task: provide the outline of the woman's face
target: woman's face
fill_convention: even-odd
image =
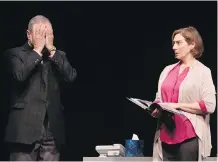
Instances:
[[[180,34],[176,34],[174,37],[173,42],[173,49],[175,54],[175,58],[176,58],[180,60],[184,59],[185,58],[192,53],[189,52],[194,48],[194,44],[193,43],[189,45],[186,41],[184,37]]]

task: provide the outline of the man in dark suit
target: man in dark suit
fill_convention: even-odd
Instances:
[[[29,23],[27,33],[28,41],[23,46],[14,48],[6,51],[5,55],[8,61],[7,68],[10,80],[10,87],[11,91],[9,115],[6,131],[5,140],[8,142],[10,150],[10,161],[34,161],[38,160],[47,161],[58,161],[60,154],[60,146],[65,143],[65,136],[63,112],[63,107],[60,100],[60,84],[65,81],[70,82],[74,81],[77,75],[76,70],[72,68],[66,57],[65,52],[56,49],[53,43],[54,36],[52,26],[49,20],[43,16],[39,15],[32,18]]]

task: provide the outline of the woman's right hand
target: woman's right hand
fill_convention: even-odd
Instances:
[[[155,118],[159,118],[161,114],[161,112],[162,111],[158,110],[158,108],[154,109],[154,110],[151,114],[151,116]]]

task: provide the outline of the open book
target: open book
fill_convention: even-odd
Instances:
[[[160,108],[166,111],[176,114],[183,115],[182,111],[175,109],[170,108],[167,104],[168,103],[154,103],[150,101],[138,99],[136,98],[128,98],[127,96],[127,99],[139,106],[150,113],[152,113],[155,108]]]

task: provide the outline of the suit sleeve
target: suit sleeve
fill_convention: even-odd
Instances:
[[[12,74],[14,79],[21,82],[26,80],[36,66],[37,65],[39,64],[42,59],[40,55],[38,55],[35,51],[29,52],[31,53],[26,54],[26,56],[22,58],[18,53],[16,50],[10,50],[6,52],[5,53],[5,54],[9,63],[9,70]]]
[[[72,67],[69,62],[67,58],[65,53],[63,51],[59,51],[57,50],[52,58],[50,58],[50,59],[55,66],[58,71],[63,77],[66,82],[70,82],[74,81],[77,75],[77,73],[75,69],[73,68]]]

